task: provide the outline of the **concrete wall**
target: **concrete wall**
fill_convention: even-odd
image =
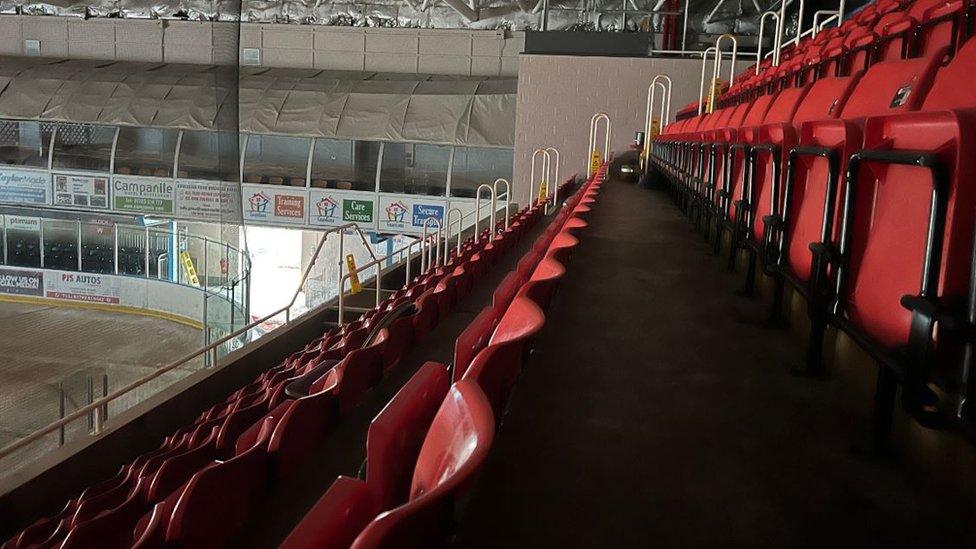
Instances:
[[[516,198],[523,203],[528,197],[531,155],[536,148],[553,146],[560,151],[562,162],[560,174],[562,179],[576,172],[585,173],[586,152],[590,118],[595,112],[605,111],[613,123],[611,148],[618,154],[626,150],[633,141],[635,132],[641,130],[644,124],[647,87],[653,77],[661,73],[667,74],[673,79],[672,114],[688,103],[698,98],[700,81],[701,61],[692,59],[666,59],[530,55],[520,56],[515,146],[515,172]],[[740,71],[748,64],[741,63]]]
[[[31,16],[0,16],[0,55],[28,55],[27,41],[39,40],[40,56],[181,63],[233,63],[239,56],[241,63],[277,67],[486,76],[516,75],[518,54],[524,49],[524,33],[441,29],[398,29],[250,23],[244,24],[164,20],[81,19]],[[237,53],[238,32],[242,49]]]

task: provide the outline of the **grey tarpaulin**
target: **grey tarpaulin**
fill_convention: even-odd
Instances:
[[[450,145],[513,147],[517,80],[513,78],[459,77],[269,68],[242,69],[239,92],[241,132],[349,139],[417,142]],[[1,58],[0,68],[0,118],[207,130],[214,129],[219,111],[235,107],[226,100],[233,97],[225,86],[219,86],[213,67],[202,65],[11,58]]]

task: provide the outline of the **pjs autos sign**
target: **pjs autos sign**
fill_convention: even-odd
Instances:
[[[118,278],[94,274],[74,272],[53,271],[49,272],[44,288],[44,296],[50,298],[93,303],[116,304],[121,303],[119,282]]]

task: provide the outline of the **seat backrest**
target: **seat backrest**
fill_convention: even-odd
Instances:
[[[538,265],[527,283],[522,286],[517,296],[529,298],[538,305],[540,309],[544,310],[548,308],[555,286],[565,273],[565,267],[559,262],[552,258],[544,258]]]
[[[895,11],[887,14],[880,18],[873,28],[873,32],[880,38],[874,45],[875,49],[873,57],[873,62],[898,60],[904,57],[907,50],[911,33],[916,25],[916,21],[904,11]]]
[[[340,476],[308,512],[279,547],[279,549],[348,549],[357,536],[382,508],[373,499],[365,483],[357,479]]]
[[[545,315],[534,301],[524,298],[516,298],[502,317],[487,346],[475,357],[463,378],[476,381],[482,389],[492,405],[496,415],[499,415],[521,368],[526,346],[529,340],[540,331],[545,323]]]
[[[367,449],[366,482],[380,509],[390,509],[406,501],[409,494],[412,471],[426,433],[440,405],[448,391],[450,382],[446,367],[442,363],[428,362],[422,366],[374,419],[369,428],[366,445]]]
[[[441,404],[422,445],[414,471],[409,500],[406,504],[380,515],[368,525],[352,545],[353,549],[369,549],[381,547],[400,547],[407,548],[436,546],[444,532],[455,496],[483,465],[494,438],[494,417],[489,403],[477,384],[463,380],[454,384]]]
[[[931,89],[922,104],[921,110],[928,111],[968,108],[976,107],[976,98],[971,87],[972,83],[971,79],[976,73],[976,39],[971,39],[961,48],[951,62],[945,67],[938,71]]]
[[[772,103],[764,118],[763,123],[768,124],[787,123],[791,122],[800,103],[809,91],[810,86],[802,86],[800,87],[788,88],[780,92]]]
[[[494,323],[499,318],[494,307],[490,305],[484,307],[465,329],[456,339],[455,347],[453,373],[453,381],[459,380],[467,370],[472,360],[487,344],[495,327]]]
[[[507,308],[523,281],[516,269],[508,273],[499,284],[493,293],[492,305],[497,308],[502,309]]]
[[[773,93],[764,95],[759,97],[754,100],[751,107],[746,115],[742,120],[741,127],[750,127],[757,126],[762,124],[769,109],[780,92]]]
[[[893,113],[915,111],[920,107],[930,87],[941,62],[941,55],[931,57],[881,62],[872,66],[862,77],[853,91],[842,112],[840,117],[850,120]]]
[[[272,433],[273,421],[267,418],[262,423],[256,442],[253,446],[234,457],[222,462],[215,462],[193,476],[177,499],[165,533],[166,541],[184,547],[216,547],[225,545],[245,521],[267,481],[267,445]]]
[[[837,118],[840,114],[850,95],[860,77],[860,73],[852,76],[844,77],[821,78],[811,86],[794,113],[792,122],[796,127],[805,122],[830,118]]]
[[[944,48],[948,49],[950,54],[955,52],[963,35],[966,21],[966,10],[969,2],[961,0],[917,0],[909,9],[908,13],[918,22],[918,27],[912,53],[916,56],[924,56],[933,55],[938,51]]]

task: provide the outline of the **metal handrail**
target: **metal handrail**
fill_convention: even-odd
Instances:
[[[670,113],[670,104],[672,84],[671,78],[666,74],[661,73],[655,76],[648,87],[648,97],[645,112],[645,134],[643,150],[643,156],[644,162],[649,157],[652,125],[652,114],[654,103],[655,91],[658,85],[665,89],[661,101],[661,113],[659,117],[660,128],[662,128],[667,124],[667,120]],[[660,81],[663,79],[666,85]]]
[[[553,198],[552,203],[555,209],[558,209],[558,192],[560,184],[560,179],[559,174],[561,161],[559,151],[554,147],[547,147],[545,150],[550,153],[555,153],[555,162],[550,164],[550,167],[554,167],[554,177],[551,177],[552,182],[553,194],[552,193]],[[547,201],[544,206],[544,214],[549,215],[549,202]]]
[[[220,338],[206,346],[194,351],[111,393],[36,431],[25,437],[11,443],[0,450],[1,459],[84,416],[94,412],[94,428],[92,434],[97,436],[102,430],[102,410],[107,408],[108,404],[166,373],[186,364],[192,360],[216,350],[225,343],[244,334],[263,323],[283,313],[287,313],[297,300],[319,256],[329,234],[353,228],[360,231],[357,223],[350,223],[325,231],[321,236],[311,260],[303,272],[301,279],[290,301],[287,305]]]
[[[775,61],[779,44],[778,45],[779,28],[782,24],[778,13],[774,11],[767,11],[761,16],[760,21],[759,32],[757,46],[755,74],[760,75],[760,64],[763,58],[762,53],[763,42],[767,18],[773,17],[777,23],[774,29],[773,46],[771,50]]]
[[[699,116],[703,114],[705,109],[705,85],[706,65],[707,67],[709,53],[715,53],[717,57],[719,54],[718,49],[714,46],[705,49],[702,53],[702,61],[700,81],[700,90],[698,108],[698,114]]]
[[[536,159],[540,154],[542,157],[541,167],[542,173],[542,178],[539,184],[540,191],[544,185],[548,187],[548,180],[551,169],[551,154],[546,148],[538,148],[533,151],[531,159],[530,170],[530,202],[537,198],[537,194],[533,189],[536,172]],[[548,189],[546,194],[548,197]]]
[[[713,68],[712,83],[712,88],[709,94],[709,100],[707,110],[709,114],[714,111],[715,104],[717,93],[716,87],[719,80],[722,60],[722,56],[718,55],[721,50],[723,40],[732,40],[732,55],[729,74],[729,85],[734,79],[737,56],[738,42],[734,35],[726,33],[718,37],[715,44],[716,52]]]
[[[480,231],[481,193],[482,189],[486,189],[490,192],[492,208],[490,215],[490,227],[493,232],[496,225],[497,201],[497,196],[495,192],[495,188],[491,185],[485,184],[481,184],[476,191],[476,195],[475,210],[476,214],[474,226],[474,240],[477,244],[480,240]]]
[[[600,120],[605,120],[605,136],[603,161],[609,160],[611,150],[610,147],[612,128],[609,116],[604,112],[597,112],[591,118],[589,144],[586,162],[588,180],[592,173],[592,168],[590,160],[594,151],[596,150],[596,138]]]
[[[460,255],[462,242],[462,231],[460,223],[460,219],[462,219],[464,214],[460,208],[455,207],[448,210],[445,219],[446,224],[445,235],[445,244],[444,253],[445,261],[449,255],[450,237],[451,239],[450,231],[452,214],[457,211],[458,219],[458,229],[456,233],[457,241],[455,255]]]
[[[427,272],[432,266],[437,267],[441,265],[440,243],[440,236],[442,232],[441,222],[435,216],[430,216],[424,220],[422,236],[422,240],[427,241],[431,236],[436,240],[435,251],[430,251],[430,245],[428,244],[427,254],[422,255],[421,260],[421,266],[422,272]],[[427,233],[432,221],[436,226],[436,231],[432,234]],[[433,262],[430,255],[434,255]]]
[[[508,230],[510,226],[510,201],[508,198],[511,192],[511,184],[506,178],[497,178],[492,185],[493,192],[496,199],[493,205],[495,214],[497,211],[498,183],[505,183],[505,191],[504,195],[506,198],[505,206],[506,210],[504,221],[504,229]]]

